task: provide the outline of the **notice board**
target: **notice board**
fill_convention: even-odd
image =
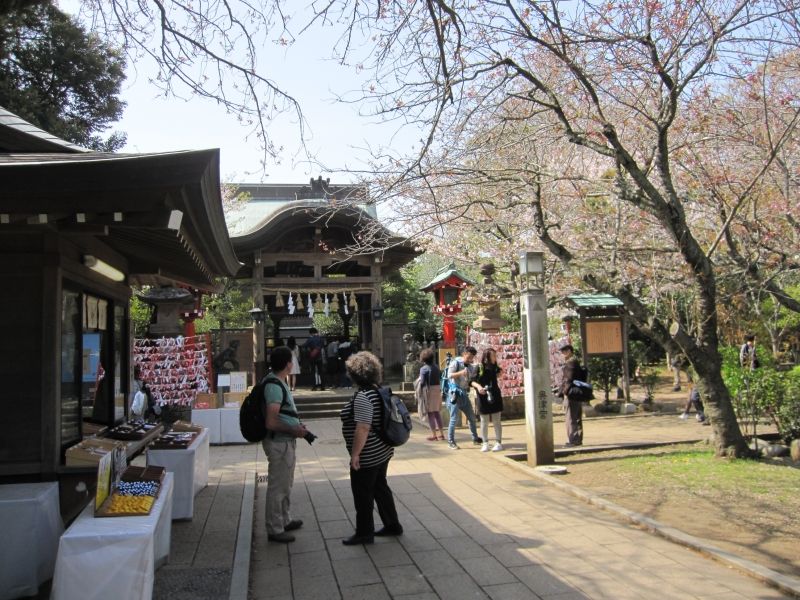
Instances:
[[[587,319],[585,322],[586,355],[594,355],[623,354],[622,320],[617,319],[613,319],[591,320]]]

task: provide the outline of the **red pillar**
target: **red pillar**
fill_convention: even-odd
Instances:
[[[455,347],[456,341],[456,335],[455,320],[452,314],[443,315],[444,320],[443,325],[443,342],[445,347]]]

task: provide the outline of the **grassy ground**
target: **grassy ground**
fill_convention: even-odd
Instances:
[[[636,450],[616,450],[581,456],[576,455],[558,463],[568,467],[565,481],[594,492],[614,502],[709,541],[713,544],[736,553],[788,575],[800,576],[800,556],[797,551],[800,537],[800,521],[797,517],[800,504],[800,465],[792,465],[789,459],[774,459],[761,461],[717,459],[706,444],[678,444],[659,448]]]

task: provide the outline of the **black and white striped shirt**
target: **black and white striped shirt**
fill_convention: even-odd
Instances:
[[[377,466],[391,459],[394,453],[394,448],[388,445],[381,440],[377,433],[382,426],[382,400],[379,393],[376,389],[363,389],[358,391],[341,411],[342,433],[345,440],[348,452],[352,455],[352,451],[356,426],[357,423],[369,423],[371,427],[364,447],[360,454],[360,466],[364,468]]]

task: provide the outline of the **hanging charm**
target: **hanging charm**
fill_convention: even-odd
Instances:
[[[358,307],[356,297],[356,296],[353,290],[350,295],[350,297],[349,306],[357,311]]]
[[[345,315],[349,315],[347,296],[346,292],[342,292],[343,296],[343,307],[344,313]]]
[[[324,306],[323,311],[326,317],[330,315],[330,306],[329,299],[327,294],[325,294],[324,297]]]
[[[317,292],[316,297],[314,304],[314,308],[316,312],[322,312],[323,310],[323,306],[320,294],[318,293]]]
[[[297,302],[296,309],[299,310],[304,310],[304,306],[301,293],[297,293]]]
[[[333,294],[332,295],[332,299],[331,303],[330,308],[332,312],[337,313],[339,312],[339,304],[338,297],[336,293],[335,293]]]
[[[289,314],[294,316],[295,310],[295,306],[292,294],[292,292],[289,292],[287,309]]]
[[[276,308],[284,308],[284,304],[280,290],[276,295]]]
[[[313,318],[314,313],[315,311],[315,307],[312,301],[311,295],[309,292],[307,302],[307,306],[308,314],[309,318]]]

